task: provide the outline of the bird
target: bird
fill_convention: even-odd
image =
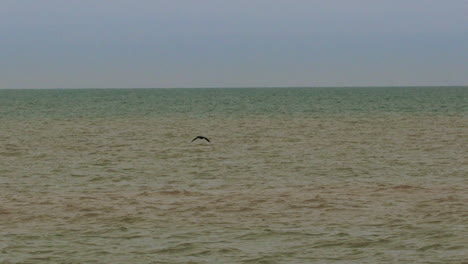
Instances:
[[[202,136],[198,136],[194,138],[191,142],[192,142],[198,139],[203,139],[210,143],[212,142],[206,137]]]

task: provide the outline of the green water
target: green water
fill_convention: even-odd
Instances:
[[[12,118],[64,118],[87,117],[117,117],[165,115],[172,115],[176,114],[194,116],[240,117],[251,115],[269,116],[288,115],[303,116],[324,115],[398,113],[465,114],[468,110],[468,87],[406,87],[368,88],[260,88],[251,89],[245,88],[213,89],[82,89],[60,90],[0,90],[0,116]]]

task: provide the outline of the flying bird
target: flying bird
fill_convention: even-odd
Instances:
[[[202,139],[206,140],[206,141],[211,143],[209,139],[203,136],[198,136],[194,138],[191,142],[192,142],[198,139]]]

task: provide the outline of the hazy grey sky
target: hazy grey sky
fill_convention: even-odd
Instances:
[[[468,85],[468,0],[217,0],[1,0],[0,5],[0,88],[47,88],[166,87],[337,86],[407,85]]]

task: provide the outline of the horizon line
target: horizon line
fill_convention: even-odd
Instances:
[[[17,88],[0,88],[0,90],[81,90],[90,89],[88,90],[105,89],[266,89],[270,89],[305,88],[421,88],[428,87],[426,88],[449,87],[457,87],[461,88],[464,87],[468,87],[468,85],[377,85],[365,85],[361,86],[357,85],[351,85],[349,86],[223,86],[219,87],[213,86],[204,87],[200,86],[194,87],[73,87],[75,88],[67,87],[65,88],[53,87]]]

